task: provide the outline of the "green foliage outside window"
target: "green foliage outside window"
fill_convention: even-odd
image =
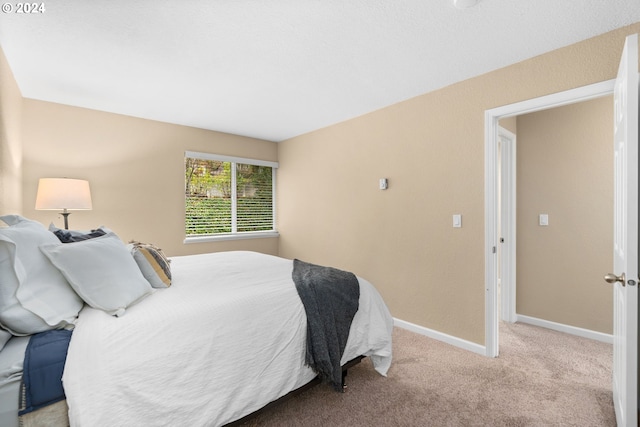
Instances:
[[[206,235],[225,233],[273,230],[273,167],[236,163],[185,157],[185,224],[187,236]],[[232,219],[234,208],[231,173],[235,168],[236,174],[236,228],[234,231]]]

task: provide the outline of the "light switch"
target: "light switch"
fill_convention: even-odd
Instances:
[[[461,216],[460,214],[454,214],[453,217],[453,227],[456,228],[460,228],[462,227],[462,223]]]
[[[548,214],[540,214],[539,217],[539,225],[542,226],[548,226],[549,224]]]
[[[380,178],[379,181],[379,189],[382,190],[386,190],[388,187],[388,179],[386,178]]]

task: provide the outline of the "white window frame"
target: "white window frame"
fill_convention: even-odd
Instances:
[[[236,181],[236,163],[270,167],[274,169],[272,175],[272,205],[273,229],[265,231],[247,231],[243,232],[233,231],[230,233],[225,233],[197,236],[185,236],[184,244],[209,242],[214,241],[237,240],[260,238],[271,238],[279,236],[276,226],[276,173],[279,166],[278,162],[206,153],[191,151],[185,151],[184,158],[195,158],[205,160],[209,160],[227,162],[231,163],[232,221],[232,230],[237,230],[237,202],[236,198],[237,194]],[[186,199],[184,204],[186,205]]]

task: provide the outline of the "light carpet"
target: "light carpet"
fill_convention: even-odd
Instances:
[[[492,359],[395,327],[393,337],[394,361],[386,378],[376,373],[368,359],[350,370],[347,379],[347,393],[336,393],[329,386],[322,384],[311,389],[245,423],[246,426],[518,426],[616,426],[611,385],[612,345],[529,325],[502,323],[500,327],[500,357]]]

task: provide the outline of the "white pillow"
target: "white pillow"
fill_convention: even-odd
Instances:
[[[0,349],[1,351],[12,336],[10,333],[5,330],[0,328]]]
[[[58,239],[41,224],[17,215],[8,215],[0,217],[9,227],[0,228],[0,323],[9,331],[15,335],[27,335],[51,329],[60,328],[74,323],[83,303],[60,273],[38,249],[41,244],[61,245]]]
[[[124,314],[126,308],[151,293],[152,289],[148,281],[144,278],[132,256],[118,236],[111,232],[103,236],[78,242],[54,245],[44,245],[39,248],[60,271],[66,278],[76,292],[90,306],[117,316]]]

